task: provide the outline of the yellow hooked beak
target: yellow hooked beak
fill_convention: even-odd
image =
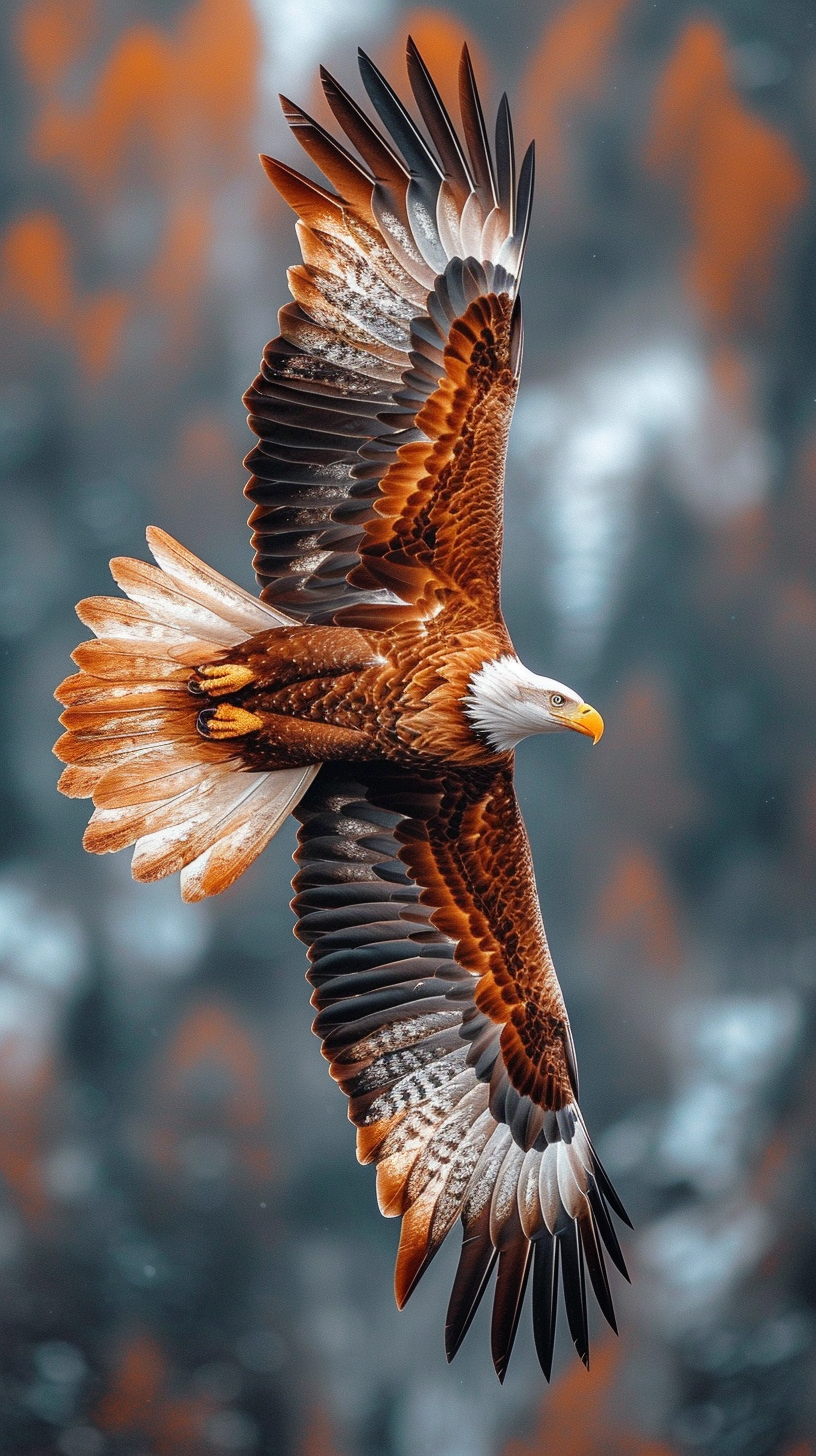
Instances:
[[[593,745],[598,743],[604,732],[604,722],[598,711],[588,704],[584,703],[568,709],[560,715],[567,726],[591,737],[593,741]]]

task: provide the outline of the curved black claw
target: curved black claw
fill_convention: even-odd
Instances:
[[[209,724],[214,717],[217,711],[217,707],[204,707],[198,714],[196,720],[196,727],[198,732],[205,737],[209,737]]]

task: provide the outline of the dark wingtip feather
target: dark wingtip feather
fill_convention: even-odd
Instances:
[[[521,370],[523,354],[524,335],[520,295],[517,294],[512,310],[510,326],[510,368],[515,378],[519,377]]]
[[[531,1262],[532,1246],[523,1234],[519,1225],[518,1235],[499,1255],[497,1279],[494,1297],[491,1328],[491,1350],[494,1367],[500,1383],[504,1381],[515,1340]]]
[[[433,79],[411,35],[407,39],[406,51],[407,69],[412,91],[421,115],[436,149],[444,171],[451,183],[465,196],[472,189],[472,181],[460,141]]]
[[[579,1101],[579,1077],[576,1051],[571,1028],[568,1022],[565,1022],[564,1039],[564,1049],[569,1077],[576,1101]]]
[[[593,1171],[601,1191],[614,1211],[629,1228],[633,1229],[633,1224],[602,1163],[593,1148]]]
[[[516,181],[514,140],[512,122],[507,94],[504,92],[500,100],[496,118],[495,133],[495,158],[499,206],[506,215],[507,232],[511,235],[515,229]]]
[[[551,1377],[557,1317],[560,1246],[557,1239],[545,1234],[534,1246],[533,1288],[533,1332],[537,1358],[548,1383]]]
[[[587,1197],[594,1216],[597,1227],[605,1246],[617,1269],[627,1281],[631,1282],[622,1251],[602,1194],[594,1181],[590,1179],[587,1190]]]
[[[579,1229],[586,1266],[598,1304],[607,1322],[617,1335],[618,1330],[602,1248],[591,1212],[587,1209],[579,1225]]]
[[[515,237],[518,245],[518,273],[521,273],[530,225],[535,179],[535,142],[531,141],[524,155],[520,169],[517,193]]]
[[[481,1233],[464,1237],[447,1311],[445,1330],[445,1350],[448,1363],[452,1361],[461,1346],[478,1309],[489,1282],[498,1254],[490,1241],[489,1234],[486,1229]]]
[[[327,103],[345,135],[370,167],[375,177],[401,189],[408,174],[404,164],[357,103],[325,67],[320,66],[321,84]]]
[[[476,187],[485,210],[490,211],[497,203],[496,181],[485,124],[472,62],[467,44],[462,49],[459,71],[459,91],[462,122],[471,162],[471,167]]]
[[[379,69],[363,49],[358,47],[358,65],[362,81],[371,103],[393,140],[399,148],[412,174],[428,181],[441,179],[441,171],[438,163],[404,105]]]
[[[561,1245],[561,1266],[565,1305],[568,1324],[576,1351],[587,1368],[589,1367],[589,1346],[585,1272],[582,1244],[577,1224],[565,1215],[565,1224],[555,1231]]]

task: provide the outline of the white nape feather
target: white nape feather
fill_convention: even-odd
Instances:
[[[506,654],[496,660],[487,662],[471,677],[463,704],[464,711],[475,729],[482,733],[498,753],[513,750],[522,739],[532,734],[562,730],[570,725],[550,711],[552,694],[560,695],[563,701],[558,710],[582,703],[582,699],[573,690],[552,679],[536,675],[524,666],[514,654]]]

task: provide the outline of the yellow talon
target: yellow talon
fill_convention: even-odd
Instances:
[[[198,714],[197,724],[199,731],[206,737],[219,740],[242,736],[258,731],[263,725],[263,719],[258,715],[238,706],[224,703],[215,708],[204,709]]]
[[[209,696],[225,695],[239,691],[255,680],[255,672],[245,665],[226,663],[220,663],[197,668],[196,676],[198,683]]]

